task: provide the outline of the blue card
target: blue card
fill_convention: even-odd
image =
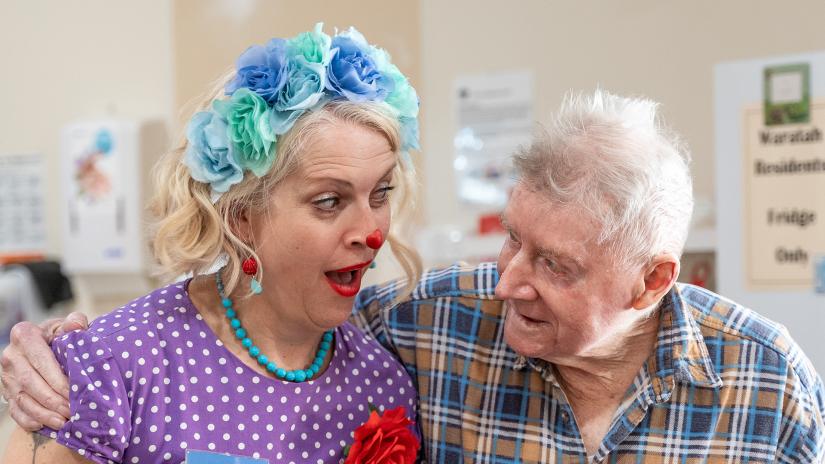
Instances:
[[[187,450],[185,463],[188,464],[269,464],[269,460],[263,459],[259,459],[243,456],[237,456],[233,455],[193,450]]]

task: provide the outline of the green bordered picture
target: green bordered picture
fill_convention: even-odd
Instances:
[[[770,126],[776,125],[806,123],[810,121],[810,67],[808,63],[773,66],[764,68],[764,111],[765,125]]]

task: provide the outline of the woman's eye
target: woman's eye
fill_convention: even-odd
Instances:
[[[336,197],[327,197],[314,201],[313,204],[318,208],[327,211],[331,211],[335,209],[340,203],[340,199]]]
[[[393,186],[386,186],[376,190],[373,194],[372,201],[379,204],[386,202],[388,200],[389,194],[395,187]]]

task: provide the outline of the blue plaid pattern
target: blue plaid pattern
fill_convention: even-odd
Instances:
[[[400,282],[364,289],[357,299],[353,320],[402,360],[420,392],[419,421],[424,436],[422,458],[433,463],[510,463],[514,462],[573,463],[600,462],[620,463],[747,462],[813,463],[825,461],[825,395],[821,379],[783,327],[702,288],[678,284],[660,304],[660,326],[655,350],[636,377],[597,453],[588,458],[570,406],[565,400],[551,366],[541,360],[523,358],[511,350],[503,340],[504,306],[493,297],[498,276],[495,264],[487,263],[474,267],[455,266],[445,269],[427,271],[412,295],[392,305],[404,285]]]

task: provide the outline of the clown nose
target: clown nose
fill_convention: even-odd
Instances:
[[[383,244],[383,237],[382,232],[377,228],[375,231],[369,234],[366,238],[366,245],[370,248],[376,250],[380,248]]]

